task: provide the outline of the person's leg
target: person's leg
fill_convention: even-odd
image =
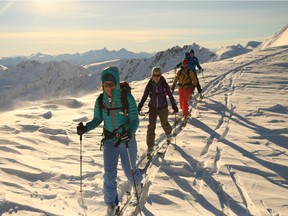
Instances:
[[[158,114],[159,112],[159,116],[161,124],[162,127],[165,132],[166,135],[170,135],[172,131],[172,128],[168,121],[168,117],[169,113],[168,107],[164,108],[160,110],[159,110]]]
[[[199,94],[202,93],[202,89],[200,85],[200,84],[196,71],[194,71],[195,77],[196,77],[197,83],[196,87]]]
[[[191,91],[188,87],[187,89],[183,89],[183,112],[184,116],[188,116],[189,114],[189,103],[190,93]]]
[[[112,206],[114,206],[118,205],[119,201],[118,202],[117,185],[116,181],[117,175],[117,166],[118,162],[119,154],[117,150],[113,145],[114,139],[111,139],[104,141],[103,149],[104,167],[104,198],[105,204]]]
[[[184,106],[183,99],[183,89],[179,88],[178,91],[179,97],[179,101],[180,107],[183,111],[183,104]]]
[[[135,180],[135,183],[138,184],[142,181],[142,176],[141,172],[137,169],[136,170],[137,151],[137,143],[134,136],[133,136],[128,143],[129,150],[132,167]],[[120,154],[122,167],[125,174],[128,179],[129,180],[133,182],[133,176],[132,176],[130,164],[126,147],[126,145],[123,141],[118,147],[118,149]]]
[[[148,146],[149,147],[153,147],[155,142],[155,136],[156,122],[158,114],[157,110],[152,108],[150,108],[149,117],[149,122],[147,132],[146,138],[146,142]]]

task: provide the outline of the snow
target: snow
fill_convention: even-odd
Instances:
[[[288,47],[279,47],[252,52],[219,62],[204,63],[205,85],[201,73],[199,77],[207,98],[194,109],[192,118],[167,151],[163,158],[159,157],[151,166],[150,185],[143,211],[144,215],[176,215],[181,211],[181,215],[267,215],[287,215],[287,177],[287,141],[288,101],[287,97]],[[102,127],[96,129],[83,137],[83,193],[78,192],[80,188],[79,157],[79,138],[75,133],[75,128],[78,122],[87,121],[92,118],[94,102],[100,91],[80,97],[38,101],[30,105],[0,114],[1,125],[0,130],[1,155],[0,160],[0,211],[2,215],[103,215],[106,209],[103,199],[103,166],[102,153],[99,149]],[[140,117],[141,121],[137,134],[139,156],[143,155],[146,149],[145,137],[148,122],[147,118]],[[133,93],[138,102],[141,97],[147,79],[132,82]],[[118,179],[120,195],[124,193],[126,179],[119,163]],[[170,84],[175,71],[169,71],[164,75]],[[157,136],[162,135],[163,131],[158,123]],[[175,119],[171,116],[171,125]],[[175,97],[179,98],[176,90]]]
[[[266,216],[288,215],[287,197],[288,179],[287,129],[288,113],[288,77],[288,48],[287,43],[282,46],[271,46],[228,59],[202,64],[204,71],[199,77],[206,98],[192,109],[192,117],[186,126],[173,141],[164,155],[155,157],[147,172],[148,185],[142,207],[143,215],[186,215],[262,215]],[[101,92],[96,90],[96,74],[89,75],[84,68],[70,73],[59,74],[55,68],[70,69],[69,64],[55,66],[54,62],[52,69],[53,76],[57,75],[57,81],[65,80],[67,94],[69,89],[79,90],[81,85],[74,78],[83,72],[87,74],[80,79],[89,90],[94,84],[94,92],[77,96],[46,97],[52,93],[38,90],[38,99],[27,104],[19,103],[14,109],[0,113],[0,215],[40,215],[104,215],[106,208],[103,198],[103,152],[99,150],[102,131],[102,125],[83,137],[82,145],[83,153],[82,163],[83,171],[83,192],[80,194],[80,140],[75,130],[79,121],[88,122],[93,116],[94,101]],[[148,117],[140,117],[140,124],[137,134],[139,162],[145,156],[146,146],[145,140],[148,121]],[[148,82],[147,78],[131,81],[132,91],[138,103]],[[128,186],[119,161],[118,172],[118,190],[121,201]],[[174,70],[169,69],[163,75],[171,85],[174,75]],[[21,65],[26,69],[33,69],[35,64],[39,69],[49,64],[30,63]],[[158,121],[156,132],[158,142],[163,141],[163,131]],[[46,74],[43,78],[43,82],[52,79]],[[169,116],[170,122],[174,124],[175,116]],[[132,208],[128,208],[125,215],[130,215]],[[6,68],[0,75],[8,76]],[[14,99],[13,95],[9,95],[6,101]],[[23,82],[29,81],[22,73]],[[178,93],[175,89],[175,97],[178,101]],[[144,112],[148,109],[146,105],[142,108]],[[4,99],[0,97],[2,108]]]
[[[271,36],[272,37],[264,41],[262,45],[260,45],[259,49],[263,49],[271,47],[283,46],[288,45],[288,24],[285,26],[279,31],[273,35]]]

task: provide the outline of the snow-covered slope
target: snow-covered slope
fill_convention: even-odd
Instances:
[[[283,46],[288,46],[288,24],[284,27],[278,32],[271,36],[272,37],[263,42],[261,46],[258,47],[258,49],[264,49],[272,47]]]
[[[265,216],[287,215],[287,192],[288,178],[287,167],[288,159],[287,155],[288,89],[287,72],[288,47],[275,47],[249,53],[219,62],[203,63],[205,80],[199,75],[206,99],[192,111],[192,119],[169,147],[164,158],[160,157],[150,167],[147,198],[142,209],[144,215],[186,216],[195,215],[199,216],[216,215],[261,215]],[[95,100],[100,91],[81,97],[67,97],[35,102],[31,105],[0,114],[0,216],[17,215],[57,215],[61,216],[104,215],[106,208],[103,198],[103,152],[99,150],[102,131],[102,125],[83,137],[82,167],[83,171],[83,192],[79,194],[80,184],[80,159],[79,138],[75,132],[76,125],[81,121],[86,122],[92,119]],[[145,141],[148,119],[140,116],[140,124],[137,134],[139,160],[143,157],[147,148]],[[134,97],[139,102],[148,79],[131,82]],[[120,202],[126,190],[126,179],[119,162],[118,178],[117,179]],[[174,74],[173,70],[163,74],[171,85]],[[163,135],[163,130],[157,122],[156,135],[157,139]],[[173,125],[175,116],[169,116],[169,121]],[[174,94],[178,102],[178,93],[176,89]],[[147,102],[142,109],[147,111]]]
[[[0,109],[2,111],[12,109],[16,107],[17,109],[19,105],[23,106],[23,103],[28,102],[32,102],[36,100],[42,100],[52,98],[59,98],[65,96],[78,96],[95,90],[100,82],[100,73],[94,72],[93,74],[88,70],[83,67],[72,65],[66,61],[41,63],[36,61],[26,61],[21,63],[2,72],[0,70],[0,98],[1,102]]]

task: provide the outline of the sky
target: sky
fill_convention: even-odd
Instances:
[[[287,24],[288,16],[288,1],[209,1],[104,1],[63,1],[42,0],[26,1],[11,1],[0,1],[0,57],[20,55],[31,55],[39,52],[54,55],[66,53],[83,53],[90,50],[106,48],[110,50],[117,50],[124,48],[136,52],[155,52],[165,50],[177,45],[182,46],[195,43],[213,50],[223,46],[239,44],[245,45],[250,40],[264,41]]]

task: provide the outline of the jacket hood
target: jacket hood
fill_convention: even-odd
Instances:
[[[104,76],[106,77],[108,75],[112,75],[115,79],[116,83],[114,84],[116,84],[116,88],[114,89],[120,89],[120,78],[119,71],[117,67],[108,67],[104,69],[101,74],[101,81],[103,85],[103,80]]]
[[[189,52],[186,52],[185,54],[185,58],[190,59],[191,58]]]

